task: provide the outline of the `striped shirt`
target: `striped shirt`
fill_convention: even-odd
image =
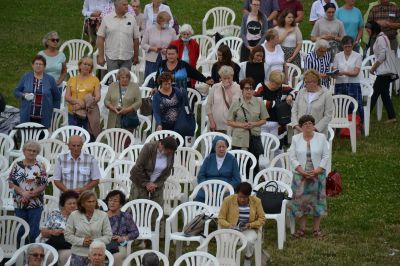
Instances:
[[[100,171],[97,160],[91,155],[82,152],[79,157],[75,161],[70,152],[68,153],[59,155],[56,162],[54,172],[53,179],[56,180],[62,181],[65,186],[69,189],[81,188],[87,185],[90,181],[100,179],[101,177]]]
[[[250,206],[248,205],[240,206],[239,204],[239,215],[238,226],[239,224],[241,228],[242,227],[249,223],[250,211]]]
[[[320,74],[324,74],[330,71],[331,54],[329,51],[325,53],[323,57],[318,57],[317,53],[314,51],[310,51],[312,52],[308,53],[305,59],[305,63],[304,68],[306,70],[313,69],[320,73]],[[326,79],[321,79],[321,85],[326,86],[324,87],[329,88],[329,82],[330,82],[329,78],[324,78]]]

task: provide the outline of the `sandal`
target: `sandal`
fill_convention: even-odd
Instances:
[[[295,238],[301,238],[305,237],[305,230],[299,229],[293,234],[294,239]]]
[[[314,230],[313,233],[314,238],[318,240],[323,240],[323,239],[325,236],[319,228],[318,230]]]

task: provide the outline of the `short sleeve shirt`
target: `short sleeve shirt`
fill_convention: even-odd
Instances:
[[[66,57],[64,53],[63,52],[59,52],[56,56],[49,56],[43,51],[41,51],[37,54],[44,56],[46,60],[46,65],[45,72],[51,76],[57,81],[60,77],[62,69],[62,65],[66,62]]]
[[[252,18],[249,14],[246,24],[246,33],[247,31],[246,38],[248,40],[257,40],[261,39],[261,35],[262,25],[260,21],[259,22],[257,18]]]
[[[389,4],[379,4],[373,7],[372,8],[369,14],[367,22],[373,21],[384,20],[388,20],[393,23],[400,23],[400,9],[395,5],[391,3],[387,3]],[[395,29],[390,28],[386,27],[382,27],[382,31],[387,35],[390,40],[395,39],[397,34],[397,30]]]
[[[73,99],[79,99],[83,100],[86,94],[93,94],[96,87],[100,86],[100,82],[98,78],[92,75],[85,79],[81,79],[76,76],[72,77],[68,80],[67,85],[69,87]],[[68,108],[68,110],[71,114],[72,110],[72,107],[69,103]]]
[[[132,59],[133,55],[133,40],[140,37],[139,29],[136,23],[135,17],[128,13],[121,17],[118,17],[114,11],[104,17],[102,22],[97,33],[97,35],[105,38],[105,54],[109,59],[114,60],[128,60]]]
[[[324,7],[326,4],[325,0],[316,0],[312,5],[310,13],[310,17],[309,21],[313,22],[325,16],[325,12]],[[333,3],[336,7],[337,10],[338,6],[335,0],[331,0],[330,3]]]
[[[343,52],[337,53],[334,59],[333,66],[340,71],[351,71],[355,68],[361,68],[362,61],[362,57],[359,53],[352,51],[352,52],[347,60]],[[336,80],[336,84],[345,83],[359,83],[360,81],[359,77],[339,76],[337,76]]]
[[[336,12],[336,18],[342,22],[343,23],[346,34],[346,35],[350,36],[355,40],[356,40],[358,33],[359,28],[363,28],[364,24],[361,12],[358,8],[354,7],[351,9],[346,9],[342,7],[343,8],[339,8]]]

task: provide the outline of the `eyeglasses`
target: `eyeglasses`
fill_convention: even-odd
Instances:
[[[27,152],[38,153],[38,151],[33,149],[26,149]]]
[[[44,64],[42,63],[34,63],[34,65],[39,66],[44,66]]]
[[[250,91],[254,90],[253,89],[253,87],[251,86],[245,86],[244,85],[243,90]]]
[[[61,40],[57,38],[51,38],[53,39],[49,39],[53,42],[58,42]]]
[[[305,123],[304,121],[303,126],[314,126],[314,123],[310,121],[306,122]]]
[[[42,253],[31,253],[30,256],[32,256],[36,258],[41,258],[42,259],[46,256]]]

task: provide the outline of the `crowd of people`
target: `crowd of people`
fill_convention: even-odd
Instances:
[[[334,0],[317,0],[312,4],[309,21],[314,25],[309,39],[316,44],[312,51],[302,57],[301,50],[304,37],[299,26],[304,20],[303,4],[297,0],[244,0],[240,36],[243,41],[239,62],[234,60],[231,49],[226,45],[219,46],[216,52],[217,61],[212,65],[210,76],[206,76],[198,70],[199,44],[193,37],[194,31],[189,24],[179,25],[169,6],[160,0],[152,0],[141,13],[139,0],[116,0],[112,3],[107,0],[85,0],[82,13],[85,17],[85,28],[92,44],[96,44],[98,51],[97,65],[107,65],[107,71],[117,70],[117,81],[110,83],[103,104],[108,110],[108,118],[104,128],[123,128],[133,133],[140,123],[138,117],[142,104],[141,88],[131,77],[131,67],[139,63],[139,47],[145,51],[144,78],[156,72],[154,80],[148,84],[152,89],[152,111],[156,130],[175,130],[182,110],[188,112],[188,88],[195,88],[196,81],[204,83],[209,87],[205,96],[207,128],[199,130],[223,133],[228,137],[215,137],[209,154],[202,161],[197,176],[197,183],[212,180],[223,180],[236,189],[236,195],[226,195],[217,218],[221,228],[240,229],[248,241],[245,257],[245,265],[250,265],[258,230],[265,223],[265,216],[260,199],[252,195],[252,184],[242,182],[237,161],[228,151],[230,135],[232,149],[249,151],[258,160],[253,175],[259,172],[258,158],[264,153],[261,138],[262,132],[272,134],[280,139],[279,153],[288,145],[286,127],[293,127],[295,132],[289,150],[292,173],[293,198],[288,208],[290,216],[298,219],[298,228],[294,235],[298,239],[305,236],[307,215],[313,216],[313,236],[320,240],[324,235],[320,226],[321,218],[327,214],[325,187],[329,157],[328,126],[333,116],[334,105],[330,82],[335,79],[334,94],[351,95],[358,103],[358,112],[363,123],[364,115],[360,73],[364,54],[360,53],[364,28],[369,36],[365,52],[376,55],[369,71],[374,76],[371,111],[380,96],[387,111],[389,124],[397,121],[390,94],[391,75],[393,71],[388,64],[387,51],[399,48],[396,37],[400,24],[400,12],[398,7],[387,0],[376,1],[365,21],[353,0],[346,0],[340,9]],[[130,174],[132,185],[129,196],[117,190],[110,191],[105,199],[107,211],[99,209],[96,189],[103,174],[94,155],[83,152],[83,139],[75,134],[68,139],[69,152],[59,155],[54,166],[53,180],[55,188],[60,190],[59,209],[51,212],[43,226],[39,227],[44,204],[44,195],[49,183],[45,165],[37,157],[43,147],[34,140],[27,141],[22,148],[24,159],[13,164],[8,179],[10,189],[14,192],[15,215],[25,220],[30,226],[28,244],[39,240],[55,247],[59,253],[59,265],[64,265],[70,257],[70,265],[104,265],[105,250],[112,250],[115,265],[121,265],[127,255],[127,245],[139,237],[139,231],[130,213],[121,211],[121,207],[130,199],[149,199],[163,206],[164,184],[173,171],[175,154],[179,144],[172,136],[144,144]],[[36,122],[50,129],[54,108],[60,109],[68,114],[68,124],[88,129],[92,143],[101,131],[99,103],[101,99],[100,81],[93,71],[94,63],[90,57],[82,57],[78,63],[78,74],[66,80],[67,73],[66,56],[57,49],[61,37],[54,30],[43,37],[43,49],[32,60],[32,71],[24,74],[13,93],[20,101],[20,123]],[[288,85],[288,64],[293,64],[304,70],[301,89],[295,90]],[[42,246],[31,245],[27,253],[27,264],[44,258]],[[290,120],[285,122],[281,117],[282,104],[291,109]],[[200,190],[194,200],[204,202],[206,191]],[[159,263],[150,253],[147,260]],[[165,231],[162,223],[160,236]]]

